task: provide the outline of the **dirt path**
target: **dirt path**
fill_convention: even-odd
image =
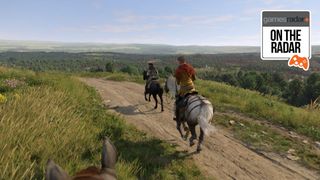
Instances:
[[[281,179],[319,179],[316,173],[300,166],[293,162],[276,156],[268,156],[252,151],[233,138],[231,134],[222,130],[219,130],[209,137],[205,137],[203,151],[199,154],[193,154],[192,157],[199,168],[205,175],[219,179],[270,179],[280,180]],[[104,100],[105,104],[112,110],[122,114],[127,122],[132,124],[140,130],[170,143],[178,144],[178,150],[186,150],[191,153],[195,152],[196,147],[189,147],[187,141],[183,141],[179,135],[175,127],[175,123],[172,119],[172,104],[165,104],[165,112],[161,113],[159,107],[157,110],[153,110],[154,102],[149,103],[144,100],[143,95],[144,87],[138,84],[129,82],[121,82],[107,81],[99,79],[88,78],[81,80],[89,85],[96,88]]]

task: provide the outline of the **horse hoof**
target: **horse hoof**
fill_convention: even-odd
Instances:
[[[192,147],[195,143],[194,142],[190,142],[190,147]]]
[[[198,154],[202,149],[201,147],[198,147],[197,150]]]
[[[188,127],[184,127],[184,131],[189,131]]]
[[[164,112],[163,108],[161,111],[162,112]]]

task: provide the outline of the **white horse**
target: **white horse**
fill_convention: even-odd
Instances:
[[[198,152],[201,151],[201,145],[204,139],[204,135],[209,135],[215,128],[209,123],[213,117],[214,109],[210,101],[204,97],[200,95],[196,94],[190,94],[184,99],[185,106],[179,113],[180,118],[176,120],[177,124],[177,128],[182,138],[187,138],[188,134],[188,129],[185,136],[182,134],[181,127],[182,123],[185,127],[184,122],[187,122],[189,129],[191,132],[191,136],[189,140],[191,146],[195,145],[193,141],[197,138],[195,127],[198,123],[200,126],[200,134],[197,149]],[[165,85],[166,92],[174,96],[178,93],[179,87],[176,82],[176,80],[172,75],[167,78]]]

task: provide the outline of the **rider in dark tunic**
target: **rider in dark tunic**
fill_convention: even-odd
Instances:
[[[159,78],[158,72],[154,65],[155,64],[151,61],[149,61],[148,64],[149,66],[147,71],[147,75],[148,79],[147,77],[146,88],[149,89],[150,87],[151,81],[156,80],[160,79]]]

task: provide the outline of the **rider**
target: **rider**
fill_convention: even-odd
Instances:
[[[178,94],[176,98],[176,111],[175,109],[176,119],[177,119],[179,115],[179,107],[180,109],[183,105],[183,99],[189,94],[195,93],[196,92],[195,87],[193,81],[195,81],[195,71],[193,67],[189,64],[187,64],[184,56],[179,56],[177,59],[177,61],[179,65],[175,72],[175,75],[177,83],[180,87]]]
[[[148,61],[148,65],[149,65],[147,72],[147,79],[146,86],[149,90],[150,86],[151,83],[149,83],[153,80],[155,80],[159,79],[158,71],[157,70],[154,65],[154,62],[152,61]]]

